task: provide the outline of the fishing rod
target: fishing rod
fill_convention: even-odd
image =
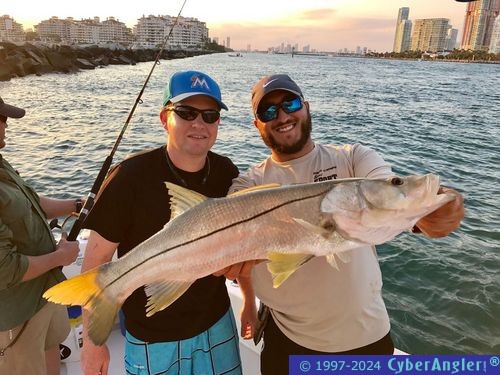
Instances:
[[[132,117],[138,104],[142,104],[141,98],[145,89],[156,66],[160,64],[160,58],[165,47],[172,33],[174,28],[177,24],[181,13],[187,1],[188,0],[184,0],[174,23],[171,27],[169,32],[165,37],[151,69],[131,109],[123,127],[115,142],[111,151],[105,160],[93,185],[88,195],[84,205],[78,214],[78,216],[73,225],[67,238],[70,241],[75,241],[87,216],[94,204],[96,196],[99,191],[102,184],[112,163],[114,155],[120,143]]]

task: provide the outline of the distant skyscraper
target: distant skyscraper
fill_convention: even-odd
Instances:
[[[489,51],[491,53],[500,53],[500,15],[496,17],[493,28],[491,36],[491,39]]]
[[[446,39],[449,26],[449,20],[444,18],[435,18],[431,19],[423,19],[415,20],[411,40],[411,50],[416,51],[440,52],[446,50]]]
[[[398,53],[408,51],[410,47],[411,31],[412,24],[410,20],[408,20],[409,14],[409,7],[401,7],[398,12],[398,19],[397,17],[395,36],[394,40],[393,51]]]
[[[455,29],[450,25],[447,32],[446,41],[446,45],[445,49],[449,51],[451,51],[456,48],[458,32],[458,29]]]
[[[230,48],[230,37],[227,37],[226,39],[227,43],[226,41],[226,47],[229,48]]]
[[[461,45],[461,49],[472,50],[488,50],[490,44],[494,21],[496,17],[500,14],[500,0],[479,0],[474,2],[468,3],[465,16],[464,27]]]

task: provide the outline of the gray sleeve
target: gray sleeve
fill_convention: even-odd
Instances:
[[[255,180],[249,171],[245,173],[240,175],[232,180],[232,184],[230,188],[229,189],[228,194],[230,194],[251,187],[256,186],[257,184]]]
[[[381,178],[386,178],[394,175],[391,168],[390,164],[385,161],[377,152],[369,148],[360,144],[354,144],[352,150],[352,158],[354,173],[354,177]]]

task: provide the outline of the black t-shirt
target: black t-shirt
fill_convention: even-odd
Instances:
[[[238,174],[238,169],[229,158],[208,152],[209,163],[199,172],[186,172],[176,168],[174,173],[167,163],[165,145],[163,147],[137,154],[125,160],[112,170],[104,183],[97,200],[84,224],[85,228],[93,230],[109,241],[119,243],[118,256],[120,257],[157,232],[170,220],[169,194],[164,181],[172,182],[182,186],[184,181],[188,188],[210,197],[222,197],[226,195],[232,181]],[[122,307],[125,317],[126,328],[134,337],[148,342],[174,341],[192,337],[206,330],[222,317],[229,307],[230,303],[225,284],[225,277],[208,276],[196,281],[180,298],[167,308],[147,318],[145,312],[147,298],[143,288],[138,289],[127,299]]]

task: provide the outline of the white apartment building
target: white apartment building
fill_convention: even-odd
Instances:
[[[7,15],[0,16],[0,41],[8,41],[21,42],[25,40],[25,34],[22,25],[14,21],[14,19]]]
[[[156,48],[163,44],[165,37],[167,36],[175,22],[175,17],[167,16],[156,16],[150,15],[146,17],[144,16],[139,19],[137,24],[134,28],[134,32],[136,37],[136,43],[143,48]],[[178,23],[173,30],[166,47],[182,49],[196,47],[201,47],[208,38],[208,29],[205,22],[200,22],[195,18],[179,17]]]
[[[129,43],[132,42],[131,30],[123,23],[110,16],[106,21],[100,22],[99,16],[92,19],[84,19],[77,21],[70,17],[65,19],[60,19],[57,17],[52,17],[48,20],[44,20],[34,27],[42,41],[46,41],[81,44],[93,44],[111,42]]]
[[[444,18],[433,18],[431,19],[421,19],[415,20],[411,40],[411,50],[415,51],[432,52],[441,52],[446,50],[446,39],[449,26],[449,20]]]
[[[101,42],[114,42],[126,44],[133,41],[133,37],[131,33],[131,29],[127,27],[124,23],[117,20],[113,17],[108,17],[105,21],[100,22],[99,38]]]
[[[65,19],[60,19],[55,16],[47,20],[42,21],[38,24],[34,26],[36,32],[39,36],[42,41],[53,42],[57,42],[70,43],[71,26],[74,22],[72,16]]]

